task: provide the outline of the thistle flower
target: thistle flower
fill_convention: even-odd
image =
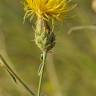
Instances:
[[[26,18],[30,18],[30,20],[31,22],[33,18],[36,17],[36,22],[35,37],[35,42],[38,47],[39,47],[42,52],[42,63],[39,69],[39,76],[40,76],[38,89],[37,96],[40,96],[41,85],[42,81],[42,77],[44,69],[45,62],[46,60],[46,56],[49,51],[55,46],[55,37],[54,33],[51,28],[52,28],[49,23],[50,23],[50,20],[61,20],[64,16],[72,7],[69,8],[68,4],[70,2],[66,0],[25,0],[24,5],[25,14],[24,17],[24,22]]]
[[[24,5],[25,14],[24,17],[24,22],[25,20],[25,19],[29,17],[30,18],[30,22],[35,16],[37,18],[36,21],[35,39],[35,42],[36,44],[41,50],[42,51],[46,50],[47,51],[51,50],[55,45],[55,36],[51,29],[51,28],[48,23],[49,23],[50,20],[54,20],[54,19],[58,20],[62,19],[62,16],[63,18],[65,14],[69,11],[69,7],[68,5],[69,1],[65,0],[25,0]]]
[[[69,6],[68,5],[69,1],[65,0],[25,0],[24,5],[25,14],[24,19],[28,17],[30,17],[30,20],[32,20],[32,19],[36,14],[36,16],[44,19],[44,20],[48,20],[49,18],[54,19],[58,19],[58,20],[62,18],[63,16],[64,18],[64,14],[66,14],[69,10]]]

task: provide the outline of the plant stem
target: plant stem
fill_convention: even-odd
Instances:
[[[94,30],[95,32],[96,28],[96,25],[88,25],[84,26],[77,26],[70,28],[70,30],[66,33],[70,34],[74,31],[78,32],[77,31],[77,30],[81,30],[86,29]]]
[[[24,86],[24,87],[32,96],[36,96],[34,92],[26,85],[28,84],[25,84],[23,80],[18,76],[8,64],[2,55],[0,53],[0,57],[3,62],[8,70],[12,73],[15,78],[20,82],[20,84]]]
[[[39,77],[39,82],[38,89],[37,96],[40,96],[41,90],[42,78],[43,78],[44,68],[46,62],[47,52],[45,51],[43,51],[43,58],[42,65],[39,76],[40,78]]]

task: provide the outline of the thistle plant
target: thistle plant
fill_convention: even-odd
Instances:
[[[52,23],[50,26],[50,21],[51,22],[52,22],[55,20],[59,20],[59,21],[63,19],[63,18],[69,11],[72,7],[69,7],[69,2],[71,1],[63,0],[25,0],[24,5],[24,12],[25,10],[24,20],[24,22],[26,18],[29,18],[31,22],[34,17],[36,18],[35,29],[35,38],[34,40],[39,49],[41,50],[42,54],[41,53],[42,62],[39,68],[39,72],[38,73],[40,78],[39,80],[39,84],[38,89],[37,96],[40,96],[41,91],[41,87],[42,79],[44,71],[44,67],[46,62],[47,53],[54,47],[56,42],[55,38],[55,34],[54,34],[52,26],[51,25],[53,25],[55,23]]]
[[[31,93],[32,96],[42,96],[41,93],[41,87],[43,75],[46,62],[47,55],[50,50],[52,50],[53,47],[55,47],[56,40],[54,32],[54,20],[59,21],[63,20],[64,16],[71,10],[76,6],[70,6],[72,7],[68,6],[71,4],[69,4],[71,0],[67,1],[69,0],[24,0],[24,9],[25,13],[24,17],[24,21],[27,19],[25,18],[29,18],[31,22],[34,18],[36,18],[35,23],[35,37],[34,39],[35,43],[41,51],[41,58],[42,62],[41,63],[38,71],[39,79],[38,90],[36,95],[24,82],[14,71],[8,64],[2,55],[3,54],[0,54],[0,58],[3,62],[5,67],[7,70],[7,71],[11,76],[16,83],[17,81],[17,80],[24,86],[29,93]]]

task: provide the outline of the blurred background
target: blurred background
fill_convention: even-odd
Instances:
[[[70,12],[65,18],[63,22],[56,22],[54,31],[56,35],[56,45],[54,49],[49,54],[47,60],[46,69],[44,75],[42,86],[42,93],[47,95],[44,96],[96,96],[96,0],[73,0],[73,3],[77,3],[78,5],[75,9]],[[29,86],[32,90],[36,92],[37,91],[38,83],[38,79],[39,79],[37,74],[38,72],[38,68],[41,62],[40,60],[40,56],[41,52],[40,51],[35,44],[33,40],[34,40],[34,30],[32,29],[32,25],[34,25],[34,22],[30,23],[27,19],[23,25],[23,18],[24,14],[22,2],[24,0],[0,0],[0,53],[2,53],[5,59],[20,76]],[[32,96],[18,83],[16,84],[9,75],[4,69],[5,68],[0,67],[0,96]]]

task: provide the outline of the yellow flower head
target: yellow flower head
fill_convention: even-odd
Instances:
[[[50,19],[48,18],[55,19],[61,19],[64,15],[65,14],[69,11],[69,9],[68,2],[70,1],[64,0],[25,0],[24,4],[24,8],[25,12],[24,20],[29,17],[30,17],[30,20],[32,20],[35,15],[38,17],[42,18],[46,20]]]

